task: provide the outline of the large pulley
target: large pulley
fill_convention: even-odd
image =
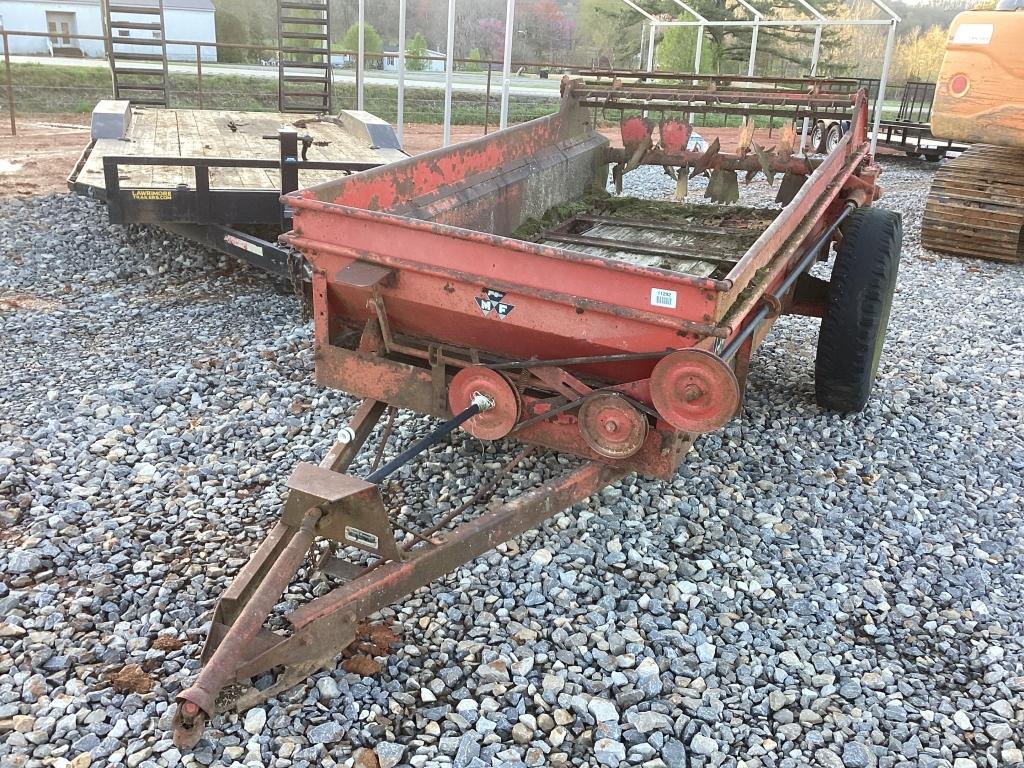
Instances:
[[[493,407],[468,419],[461,427],[474,436],[483,440],[497,440],[509,434],[519,420],[522,408],[519,393],[502,373],[480,366],[471,366],[461,370],[453,377],[448,390],[449,406],[453,413],[459,413],[474,403],[475,396],[482,395],[493,402]]]
[[[659,361],[652,374],[650,385],[652,401],[660,416],[676,429],[692,433],[707,433],[720,428],[736,414],[741,400],[739,384],[733,371],[727,363],[716,355],[701,349],[691,348],[672,353]]]
[[[614,459],[625,459],[638,452],[646,439],[648,431],[647,418],[621,395],[615,394],[597,394],[586,397],[579,410],[578,423],[583,438],[596,453],[604,457]]]

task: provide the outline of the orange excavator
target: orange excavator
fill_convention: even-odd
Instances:
[[[950,254],[1014,262],[1024,261],[1024,0],[1001,0],[995,10],[962,12],[953,20],[938,80],[931,117],[931,131],[936,137],[972,144],[971,148],[943,166],[936,174],[926,203],[921,232],[921,243],[929,249]]]

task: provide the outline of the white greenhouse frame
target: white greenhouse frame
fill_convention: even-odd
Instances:
[[[648,26],[647,71],[655,71],[657,34],[659,29],[675,27],[697,27],[698,33],[695,51],[694,74],[699,74],[704,34],[706,27],[752,27],[751,43],[746,76],[754,76],[759,28],[764,27],[815,27],[815,35],[811,55],[810,75],[816,76],[823,28],[827,26],[889,26],[874,113],[870,153],[875,153],[895,39],[896,27],[902,19],[881,0],[870,0],[887,18],[855,19],[834,19],[826,17],[806,0],[796,0],[812,18],[788,19],[768,19],[746,0],[737,0],[738,4],[752,15],[752,20],[737,19],[716,21],[707,19],[682,0],[670,0],[693,17],[693,21],[661,20],[631,0],[620,1],[643,16]],[[447,38],[445,58],[445,80],[443,146],[450,145],[454,62],[455,0],[447,0]],[[500,128],[507,128],[511,81],[512,47],[514,32],[515,0],[506,0],[506,18],[502,70]],[[406,30],[407,0],[399,0],[398,83],[397,131],[400,142],[404,137],[404,113],[406,62]],[[357,109],[364,109],[365,53],[364,25],[366,0],[358,0],[359,36],[356,69],[357,91]],[[805,117],[801,146],[802,150],[807,134],[807,121]]]

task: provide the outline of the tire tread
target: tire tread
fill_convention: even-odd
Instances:
[[[863,208],[852,213],[843,229],[843,238],[836,256],[818,341],[815,369],[816,400],[823,408],[843,412],[857,412],[863,410],[870,395],[877,367],[878,345],[883,343],[897,275],[902,237],[902,220],[898,214],[883,209]]]

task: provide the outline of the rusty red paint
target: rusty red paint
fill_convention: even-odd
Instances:
[[[382,173],[368,172],[346,177],[343,184],[317,185],[295,195],[307,199],[318,199],[352,207],[374,210],[391,210],[444,187],[461,184],[570,139],[587,135],[586,116],[568,108],[557,114],[535,120],[489,136],[460,144],[457,151],[445,148],[419,155],[411,161],[405,161],[381,167]]]
[[[432,415],[447,415],[438,396],[438,378],[428,370],[427,343],[459,349],[457,370],[479,350],[497,360],[552,359],[685,349],[710,336],[727,337],[740,331],[764,294],[779,285],[806,244],[815,238],[851,195],[870,203],[876,176],[866,152],[866,96],[788,93],[770,97],[801,104],[846,103],[854,110],[854,123],[837,150],[819,164],[795,156],[773,160],[778,167],[811,174],[781,216],[777,217],[723,279],[699,278],[512,239],[502,234],[514,221],[492,217],[485,209],[522,205],[507,193],[524,188],[506,173],[534,157],[575,148],[615,158],[591,139],[593,132],[572,88],[559,114],[481,140],[444,149],[288,197],[295,210],[295,230],[284,238],[309,258],[319,276],[315,281],[318,382]],[[640,392],[638,400],[651,406],[649,379],[657,358],[608,365],[582,364],[560,373]],[[572,413],[516,431],[517,439],[603,461],[582,441]],[[685,150],[691,127],[682,120],[663,119],[660,152],[689,164],[699,154]],[[384,346],[363,344],[359,353],[332,337],[333,329],[370,326],[380,319]],[[362,263],[389,269],[388,279],[369,287],[340,277]],[[629,117],[622,122],[624,141],[648,144],[655,126],[648,118]],[[756,156],[716,154],[715,164],[760,167]],[[653,306],[652,288],[671,292],[675,307]],[[522,396],[523,419],[536,415],[537,398]],[[384,360],[389,350],[420,361],[411,363]],[[669,464],[659,459],[651,469],[656,474],[671,470]],[[452,225],[483,220],[489,225],[473,229]],[[643,470],[641,449],[630,464]],[[426,220],[405,216],[411,209],[428,216]],[[655,428],[647,440],[661,440]],[[746,290],[757,274],[756,290]]]
[[[580,407],[577,418],[580,431],[589,447],[600,455],[613,460],[627,458],[633,455],[642,447],[649,430],[648,418],[643,414],[624,397],[616,392],[589,396]]]
[[[703,151],[679,149],[670,151],[664,148],[649,150],[640,160],[640,164],[663,166],[663,165],[697,167],[703,170],[720,168],[728,170],[754,172],[762,171],[763,167],[756,155],[741,155],[719,152],[707,157]],[[773,157],[768,167],[775,173],[789,172],[807,176],[820,165],[821,161],[795,157],[785,158]],[[608,161],[618,163],[626,162],[633,156],[627,149],[609,148],[606,153]],[[666,141],[663,135],[662,142]]]
[[[620,135],[623,146],[627,155],[631,156],[641,147],[650,147],[651,139],[656,124],[651,120],[638,116],[624,118],[620,123]]]
[[[348,441],[338,441],[319,470],[345,470],[388,404],[442,417],[451,413],[447,398],[453,373],[467,382],[456,394],[461,400],[491,385],[506,417],[499,436],[521,413],[514,439],[587,459],[582,467],[447,530],[412,531],[416,543],[359,571],[348,582],[287,616],[295,631],[286,637],[262,626],[318,533],[337,540],[338,530],[317,525],[321,512],[300,497],[242,570],[216,608],[203,656],[205,665],[195,684],[181,694],[174,721],[176,743],[193,744],[223,685],[282,667],[285,674],[256,698],[283,690],[325,664],[354,638],[357,621],[633,471],[669,479],[689,449],[701,419],[661,419],[658,414],[695,416],[677,402],[697,404],[713,389],[707,424],[715,426],[737,409],[751,354],[769,330],[775,313],[743,343],[729,368],[712,354],[717,343],[739,331],[801,260],[809,245],[851,200],[868,205],[877,197],[877,169],[866,152],[866,95],[856,95],[853,125],[838,149],[816,168],[782,214],[722,280],[696,278],[509,239],[508,230],[530,205],[521,177],[534,157],[541,166],[560,152],[586,172],[590,154],[599,165],[608,159],[568,85],[561,113],[490,137],[287,197],[295,212],[295,230],[285,238],[312,262],[317,382],[368,398],[353,417]],[[687,126],[662,123],[662,146],[669,154],[684,152]],[[821,306],[812,285],[798,297],[795,289],[778,301],[778,311]],[[679,356],[712,364],[712,375],[688,377],[672,367]],[[650,288],[675,291],[673,306],[652,306]],[[473,378],[473,367],[504,360],[506,370]],[[491,212],[473,187],[493,190]],[[824,99],[828,87],[814,81],[810,95]],[[650,123],[642,121],[641,145],[650,140]],[[628,97],[629,86],[615,82],[616,97]],[[590,357],[617,354],[625,356],[601,363]],[[486,220],[490,230],[465,229]],[[806,107],[813,99],[786,95]],[[410,218],[412,209],[429,220]]]
[[[348,611],[357,616],[366,615],[389,605],[416,587],[444,574],[457,564],[462,563],[533,527],[557,511],[586,498],[623,476],[624,471],[589,463],[579,469],[514,498],[495,510],[487,512],[463,526],[459,536],[451,538],[438,547],[424,549],[407,560],[383,565],[375,579],[347,584],[293,611],[287,618],[296,630],[296,638],[311,635],[314,629],[327,635],[333,622],[346,622],[349,618]]]
[[[462,427],[469,433],[483,440],[494,440],[502,438],[509,434],[519,420],[521,413],[521,402],[518,394],[508,379],[502,373],[480,366],[473,366],[461,369],[452,379],[448,387],[449,407],[453,413],[458,413],[472,405],[476,396],[480,394],[490,399],[492,404],[490,409],[473,417]]]
[[[689,349],[676,352],[659,361],[652,374],[650,381],[651,398],[660,415],[678,429],[695,433],[704,433],[717,430],[732,418],[740,403],[740,388],[732,368],[717,356],[703,349]]]
[[[196,730],[183,718],[196,716],[194,706],[208,717],[215,713],[217,696],[226,684],[234,678],[240,656],[259,633],[267,617],[298,569],[314,539],[316,524],[320,517],[320,510],[312,509],[306,513],[299,528],[289,528],[286,535],[267,539],[273,542],[273,558],[265,552],[263,559],[252,558],[259,565],[248,572],[247,577],[255,580],[259,577],[260,587],[241,604],[222,642],[204,661],[204,666],[192,686],[178,694],[179,707],[174,737],[181,746],[195,746]]]
[[[669,154],[677,154],[684,153],[687,149],[691,133],[691,125],[687,122],[672,118],[664,118],[660,124],[660,144],[663,151]],[[689,163],[673,163],[678,166]]]

